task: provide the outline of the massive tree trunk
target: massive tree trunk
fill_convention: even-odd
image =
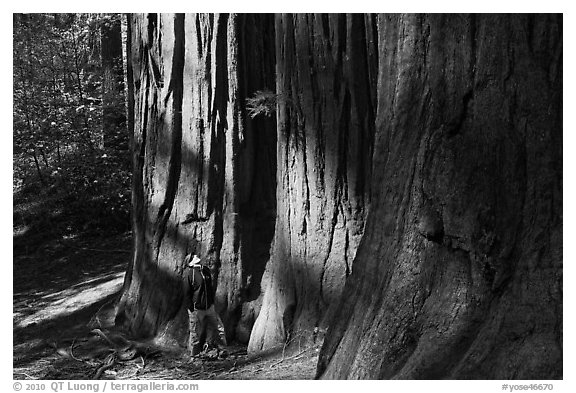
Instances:
[[[470,16],[442,15],[379,16],[379,55],[378,110],[370,212],[354,265],[321,352],[317,375],[325,378],[454,378],[541,379],[562,378],[562,17],[557,15],[492,15]]]
[[[126,115],[124,109],[124,83],[122,49],[121,18],[119,14],[113,14],[102,18],[100,29],[100,49],[102,69],[102,93],[104,147],[123,150],[128,150],[128,134],[126,128]]]
[[[181,15],[151,14],[132,17],[129,24],[129,113],[133,113],[133,216],[134,252],[118,307],[117,321],[139,336],[154,336],[166,343],[184,344],[187,330],[181,287],[182,261],[196,239],[217,277],[217,309],[223,316],[229,337],[246,340],[256,316],[249,343],[250,352],[270,348],[289,340],[319,340],[328,328],[318,367],[318,375],[325,378],[560,378],[562,355],[562,23],[561,16],[503,16],[409,15],[379,16],[377,37],[375,17],[360,15],[281,15],[274,22],[269,15]],[[247,119],[243,101],[257,90],[273,89],[276,83],[277,119]]]
[[[373,17],[361,15],[298,15],[276,15],[276,82],[278,106],[277,121],[278,134],[277,153],[277,215],[272,252],[262,282],[261,308],[250,337],[249,352],[268,349],[291,339],[303,343],[311,339],[320,339],[327,326],[327,316],[334,311],[346,277],[351,272],[357,246],[361,238],[368,201],[368,184],[374,127],[374,114],[376,86],[376,26]]]
[[[183,307],[181,281],[184,257],[198,240],[201,255],[208,261],[217,278],[216,308],[221,312],[230,338],[239,319],[243,300],[251,295],[250,275],[260,275],[267,256],[261,252],[269,248],[270,237],[255,235],[273,223],[275,205],[274,201],[275,137],[271,121],[247,119],[244,113],[244,97],[257,89],[264,89],[273,81],[272,56],[247,59],[250,51],[266,52],[272,32],[271,16],[143,14],[129,17],[129,90],[134,94],[129,99],[129,113],[134,113],[132,149],[133,155],[133,222],[134,254],[126,276],[122,296],[117,308],[117,323],[126,326],[136,336],[155,337],[159,343],[184,345],[187,334],[186,312]]]

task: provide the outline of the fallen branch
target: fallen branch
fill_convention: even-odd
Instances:
[[[116,360],[116,357],[114,352],[106,357],[103,363],[97,370],[95,375],[93,379],[98,380],[104,372],[106,370],[110,368],[115,364]]]
[[[106,306],[116,301],[116,299],[113,299],[103,304],[96,312],[92,317],[88,323],[87,326],[90,327],[92,326],[90,326],[94,320],[95,320],[98,325],[99,328],[102,328],[102,323],[100,322],[99,315],[100,311]]]
[[[103,338],[111,345],[116,349],[119,346],[111,340],[101,329],[96,328],[91,331],[91,333],[94,333]]]
[[[315,347],[310,347],[301,351],[294,355],[287,358],[283,358],[281,359],[277,362],[269,366],[270,370],[271,369],[276,366],[285,361],[295,359],[299,357],[301,355]]]
[[[74,339],[70,347],[69,351],[71,358],[77,361],[83,362],[84,361],[75,357],[73,351],[76,339]]]
[[[14,374],[18,374],[26,376],[27,378],[32,380],[36,380],[38,378],[35,378],[25,373],[21,372],[14,372]]]

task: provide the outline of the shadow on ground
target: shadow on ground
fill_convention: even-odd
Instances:
[[[130,341],[113,329],[113,307],[121,289],[125,270],[129,261],[131,240],[130,234],[109,234],[79,233],[66,235],[56,225],[52,229],[50,220],[58,220],[58,213],[53,214],[40,225],[27,226],[27,222],[38,222],[38,215],[48,212],[47,204],[35,206],[14,202],[13,271],[13,379],[196,379],[310,379],[314,377],[320,345],[304,348],[280,348],[250,359],[247,355],[245,346],[233,345],[227,348],[228,356],[190,360],[186,354],[161,352],[144,342]]]
[[[13,365],[15,378],[44,378],[51,368],[58,367],[57,361],[62,348],[75,340],[82,340],[88,337],[98,311],[114,303],[121,287],[124,273],[130,257],[130,233],[104,235],[78,231],[74,233],[65,231],[68,219],[64,217],[66,208],[58,198],[44,199],[39,195],[20,196],[17,192],[14,196],[13,225]]]

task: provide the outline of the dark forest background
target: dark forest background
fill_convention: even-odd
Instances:
[[[14,14],[13,63],[14,104],[13,109],[13,186],[17,198],[41,197],[42,202],[33,216],[25,217],[30,211],[14,214],[14,226],[27,228],[26,245],[32,248],[31,237],[38,236],[41,240],[84,233],[121,232],[129,230],[130,200],[130,164],[128,158],[128,136],[126,123],[122,52],[121,19],[120,14]],[[15,247],[21,247],[16,238]]]

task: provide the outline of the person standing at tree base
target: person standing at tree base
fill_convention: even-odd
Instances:
[[[196,254],[188,254],[185,259],[184,262],[187,267],[184,273],[184,297],[188,311],[190,336],[189,334],[189,346],[192,356],[198,356],[210,341],[215,341],[217,346],[227,345],[223,323],[215,310],[214,303],[214,289],[212,277],[210,270]]]

